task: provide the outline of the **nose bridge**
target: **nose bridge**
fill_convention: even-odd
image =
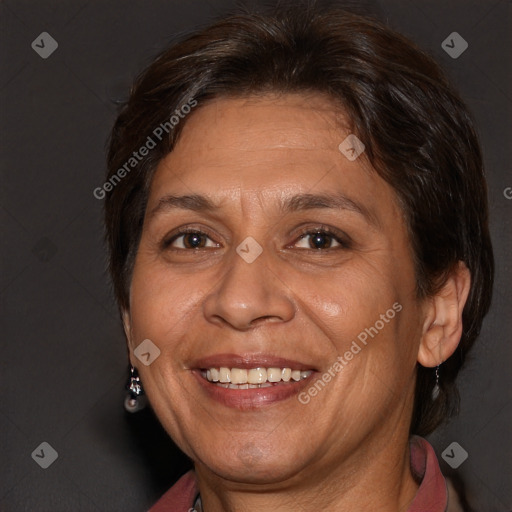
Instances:
[[[261,321],[285,322],[293,318],[295,307],[286,287],[270,267],[271,263],[270,252],[265,250],[248,237],[234,250],[226,264],[226,270],[216,286],[205,300],[204,313],[207,319],[214,322],[224,321],[237,329],[248,329]]]

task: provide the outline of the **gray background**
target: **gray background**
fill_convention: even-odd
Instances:
[[[4,511],[145,511],[186,469],[188,462],[171,443],[149,411],[130,416],[122,407],[127,359],[123,335],[107,276],[101,224],[102,202],[93,197],[93,189],[104,183],[104,144],[116,113],[116,102],[123,97],[132,78],[175,36],[208,22],[236,4],[230,1],[82,0],[65,1],[5,0],[1,1],[1,69],[2,263],[0,281],[2,311],[0,373],[1,378],[0,411],[1,452],[0,509]],[[394,27],[419,43],[442,64],[470,106],[479,127],[488,173],[492,232],[497,262],[497,276],[493,306],[468,365],[461,375],[462,410],[460,416],[431,437],[444,471],[450,469],[440,455],[454,440],[468,452],[469,458],[453,473],[464,479],[472,505],[480,512],[509,512],[512,508],[510,297],[511,202],[503,192],[512,185],[510,169],[511,123],[511,1],[383,0],[372,7]],[[441,42],[455,30],[470,44],[465,53],[453,60],[441,47]],[[38,466],[30,455],[45,440],[58,452],[58,459],[46,470]],[[57,51],[43,60],[30,45],[45,30],[59,43]]]

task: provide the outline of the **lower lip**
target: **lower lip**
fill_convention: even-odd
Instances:
[[[291,381],[263,388],[241,389],[224,388],[208,381],[201,374],[200,369],[191,371],[198,381],[201,387],[206,393],[208,397],[229,407],[245,410],[256,409],[268,405],[283,401],[299,394],[301,390],[309,385],[311,379],[316,372],[314,372],[306,378],[299,381]]]

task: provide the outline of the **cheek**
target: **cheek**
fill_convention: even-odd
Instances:
[[[342,269],[323,281],[313,277],[297,279],[294,289],[303,309],[304,329],[314,325],[315,329],[321,331],[323,342],[316,347],[317,354],[328,364],[332,364],[339,355],[343,358],[341,378],[336,379],[341,388],[357,389],[357,401],[362,400],[359,391],[363,389],[374,389],[373,393],[379,394],[384,389],[395,389],[403,385],[397,381],[410,379],[414,372],[418,339],[417,305],[406,290],[410,288],[385,276],[391,275],[371,265],[365,265]]]
[[[383,273],[377,273],[363,272],[356,268],[346,268],[332,273],[324,279],[312,276],[297,278],[296,283],[293,287],[296,299],[300,302],[305,313],[314,322],[326,329],[333,341],[342,348],[344,343],[352,339],[365,329],[374,325],[376,321],[380,321],[380,316],[388,311],[398,299],[398,295],[393,287],[382,277]]]
[[[169,272],[169,268],[157,263],[148,263],[141,258],[135,265],[130,291],[132,338],[138,339],[153,336],[157,339],[167,339],[169,333],[182,331],[189,323],[191,315],[204,294],[199,283],[203,281],[192,276],[185,278],[178,278]]]

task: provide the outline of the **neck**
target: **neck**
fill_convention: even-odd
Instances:
[[[196,468],[204,512],[233,512],[243,510],[257,510],[261,512],[287,511],[291,508],[299,508],[303,512],[351,512],[355,510],[362,512],[395,512],[399,510],[407,510],[417,491],[418,485],[412,475],[410,468],[410,455],[408,437],[408,432],[396,432],[391,436],[387,430],[387,436],[374,434],[371,441],[363,440],[342,463],[337,462],[326,467],[322,461],[309,465],[290,478],[283,481],[260,485],[229,481],[215,474],[203,465],[197,464]]]

